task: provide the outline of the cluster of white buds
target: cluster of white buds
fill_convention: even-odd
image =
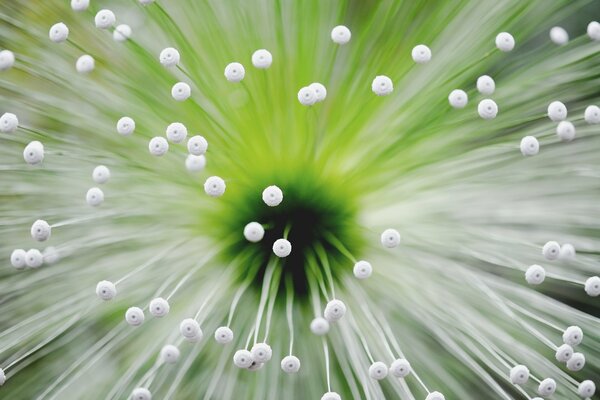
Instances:
[[[12,251],[10,258],[11,265],[16,269],[19,270],[25,269],[26,267],[33,268],[38,268],[43,265],[44,259],[43,254],[37,249],[31,249],[27,251],[23,249],[16,249]]]
[[[203,136],[199,135],[195,135],[188,139],[187,148],[189,153],[186,159],[185,163],[186,167],[189,172],[197,172],[201,171],[205,168],[206,164],[206,158],[204,154],[206,153],[208,146],[208,142]]]
[[[272,357],[272,348],[266,343],[256,343],[250,351],[243,349],[236,351],[233,357],[234,366],[252,371],[256,371],[263,368],[264,364],[270,361]]]

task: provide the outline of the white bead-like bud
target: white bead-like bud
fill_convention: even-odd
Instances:
[[[585,291],[589,296],[594,297],[598,297],[600,294],[600,277],[596,276],[594,276],[587,279],[584,286]]]
[[[166,136],[169,141],[176,144],[182,143],[186,139],[188,134],[187,129],[183,123],[175,122],[168,125],[166,129]]]
[[[271,207],[278,206],[283,200],[283,192],[278,186],[272,185],[264,189],[262,193],[262,198],[265,204]]]
[[[128,117],[124,117],[120,118],[117,123],[116,128],[118,133],[124,136],[128,136],[132,134],[134,132],[135,128],[136,127],[135,122],[132,118]]]
[[[337,393],[335,392],[328,392],[322,395],[321,400],[342,400],[341,396]]]
[[[163,137],[153,137],[149,142],[148,148],[151,155],[156,156],[162,156],[168,152],[169,146],[168,141]]]
[[[555,355],[556,360],[560,362],[566,362],[572,357],[573,353],[573,348],[569,345],[567,344],[563,344],[557,348]]]
[[[205,154],[207,150],[208,146],[208,142],[202,135],[196,135],[189,138],[187,144],[187,148],[189,153],[197,156]]]
[[[171,90],[171,94],[173,98],[177,101],[184,101],[188,99],[191,95],[191,88],[187,83],[183,82],[179,82],[175,84],[174,84]]]
[[[37,249],[31,249],[26,252],[26,259],[25,257],[26,266],[30,268],[39,268],[43,263],[43,256],[41,252]]]
[[[478,113],[481,118],[487,120],[493,119],[497,116],[498,112],[498,106],[493,100],[489,99],[485,99],[480,101],[478,105]]]
[[[203,155],[198,155],[189,154],[186,158],[185,163],[186,169],[190,172],[198,172],[203,171],[206,165],[206,157]]]
[[[330,326],[329,322],[324,318],[322,317],[316,317],[311,321],[310,328],[311,332],[316,335],[321,336],[326,334],[329,332]]]
[[[430,393],[429,393],[426,398],[426,400],[445,400],[445,398],[443,394],[439,392],[435,391]]]
[[[24,249],[16,249],[12,251],[10,259],[11,263],[11,264],[15,269],[20,270],[24,269],[27,265],[26,261],[27,253]]]
[[[351,38],[351,32],[347,27],[342,25],[337,25],[339,26],[334,27],[331,32],[331,38],[334,43],[338,44],[343,45],[349,42]]]
[[[576,132],[576,130],[574,126],[571,122],[567,121],[562,121],[557,125],[556,132],[558,137],[563,141],[571,141],[575,138]]]
[[[96,289],[96,295],[101,299],[105,301],[112,300],[116,296],[117,292],[116,287],[114,283],[109,281],[104,280],[97,283]]]
[[[69,33],[69,29],[66,24],[65,24],[61,22],[55,24],[50,28],[49,32],[49,36],[50,40],[56,43],[60,43],[65,41],[68,37]]]
[[[312,83],[308,86],[308,87],[314,91],[316,96],[316,102],[320,102],[324,101],[327,95],[327,91],[325,86],[323,84],[316,82]]]
[[[228,327],[224,326],[220,326],[222,327],[217,328],[214,334],[215,341],[220,344],[226,344],[230,343],[233,339],[234,338],[234,334],[232,330]]]
[[[255,243],[261,241],[264,236],[265,231],[262,225],[257,222],[249,222],[244,228],[244,237],[249,241]]]
[[[284,357],[281,362],[281,369],[285,372],[289,374],[296,373],[298,372],[301,366],[300,360],[295,356],[291,355]]]
[[[116,16],[112,11],[107,9],[103,9],[98,12],[95,17],[95,24],[97,28],[103,29],[107,29],[114,25],[116,21]]]
[[[88,73],[94,70],[95,66],[95,62],[94,58],[90,55],[82,55],[77,59],[75,67],[76,67],[77,72],[82,73]]]
[[[583,339],[583,332],[581,328],[577,326],[568,326],[563,333],[562,337],[564,343],[573,346],[579,345]]]
[[[86,200],[87,204],[94,207],[98,206],[103,203],[104,199],[104,194],[102,190],[100,188],[96,187],[92,187],[87,191],[86,196]]]
[[[92,179],[93,179],[95,183],[102,184],[106,183],[110,178],[110,171],[107,167],[103,165],[100,165],[95,167],[92,173]]]
[[[495,81],[490,76],[486,75],[482,75],[477,79],[476,86],[478,91],[482,94],[486,95],[490,95],[494,93],[495,89]]]
[[[411,366],[408,360],[404,359],[397,359],[392,362],[392,363],[390,367],[390,372],[392,375],[396,377],[403,378],[410,374],[411,370]]]
[[[131,400],[152,400],[152,396],[150,391],[148,389],[144,388],[135,388],[132,392],[131,396]]]
[[[247,368],[251,366],[254,360],[253,359],[251,352],[247,350],[237,350],[234,355],[233,357],[233,361],[235,365],[239,368]]]
[[[594,395],[596,391],[596,387],[594,382],[590,380],[585,380],[580,383],[577,390],[578,395],[583,399],[590,398]]]
[[[117,41],[118,42],[124,42],[130,38],[132,34],[132,29],[129,25],[125,24],[121,24],[117,26],[113,32],[113,40]]]
[[[465,107],[467,105],[468,101],[468,96],[466,92],[462,90],[458,89],[455,89],[449,94],[448,99],[450,105],[454,108],[461,109]]]
[[[44,220],[36,220],[32,225],[30,231],[32,238],[37,241],[45,241],[49,239],[51,235],[51,226]]]
[[[569,36],[567,32],[564,28],[558,26],[554,26],[549,32],[549,36],[552,42],[558,45],[563,45],[567,44],[569,40]]]
[[[12,133],[17,129],[19,122],[17,117],[15,114],[6,112],[0,118],[0,132],[5,133]]]
[[[578,352],[574,352],[572,356],[566,363],[567,368],[572,371],[576,372],[581,370],[584,368],[586,360],[584,354]]]
[[[179,329],[182,336],[188,341],[193,342],[197,342],[203,339],[203,333],[198,322],[192,318],[188,318],[183,320],[180,324]]]
[[[587,29],[587,33],[591,40],[599,41],[600,39],[600,23],[596,21],[593,21],[588,24]]]
[[[53,246],[49,246],[44,249],[42,253],[43,255],[43,262],[46,264],[53,264],[59,261],[60,259],[60,255],[57,249]]]
[[[224,74],[226,78],[229,82],[239,82],[243,80],[245,75],[245,70],[244,66],[240,63],[236,62],[232,62],[226,66],[225,71],[224,69]]]
[[[206,194],[212,197],[219,197],[223,195],[226,189],[226,185],[224,180],[217,176],[211,176],[205,181],[204,185],[204,189]]]
[[[0,51],[0,71],[4,71],[10,69],[14,65],[15,61],[15,57],[13,52],[9,50],[4,50]]]
[[[269,361],[272,357],[272,350],[270,346],[266,343],[256,343],[251,350],[253,360],[260,363],[264,363]]]
[[[516,385],[516,384],[521,385],[525,384],[528,381],[529,377],[529,369],[524,365],[516,365],[516,366],[512,368],[509,375],[510,377],[511,382]]]
[[[337,299],[332,299],[334,300],[329,301],[326,306],[324,312],[324,316],[327,321],[332,322],[336,322],[340,320],[344,316],[346,312],[346,305],[342,301]]]
[[[164,346],[161,350],[160,355],[160,359],[165,363],[171,364],[175,364],[178,360],[180,356],[180,351],[176,346],[169,344]]]
[[[425,45],[421,44],[416,46],[412,49],[411,55],[414,62],[421,64],[426,63],[430,61],[432,56],[432,54],[430,48]]]
[[[373,92],[378,96],[385,96],[391,94],[393,91],[393,84],[392,80],[388,77],[384,75],[376,76],[372,82],[372,86],[371,87]]]
[[[495,42],[496,46],[499,50],[504,52],[508,52],[513,50],[515,46],[515,41],[513,37],[510,33],[504,32],[500,32],[496,37]]]
[[[369,369],[369,376],[373,379],[377,380],[381,380],[387,377],[388,373],[388,368],[386,364],[380,361],[379,361],[372,363]]]
[[[309,87],[311,86],[305,86],[307,87],[302,87],[298,92],[297,97],[299,102],[303,105],[307,106],[311,106],[317,102],[317,95],[313,88]]]
[[[554,379],[550,378],[545,378],[547,379],[542,380],[539,385],[538,388],[538,392],[541,396],[548,397],[552,395],[556,390],[556,383]]]
[[[162,50],[159,56],[159,60],[161,64],[165,67],[173,67],[177,65],[180,61],[180,53],[174,48],[169,47]]]
[[[532,285],[539,285],[544,282],[546,274],[544,268],[538,265],[532,265],[525,271],[525,278],[527,282]]]
[[[387,248],[393,248],[397,247],[400,243],[401,239],[400,233],[397,230],[389,228],[384,231],[381,235],[380,240],[382,245]]]
[[[591,105],[587,107],[586,108],[584,114],[584,118],[587,123],[590,124],[600,124],[600,107],[599,107],[595,105]]]
[[[26,163],[30,165],[37,165],[43,162],[45,153],[44,147],[42,143],[38,141],[31,141],[25,148],[23,152],[23,157]]]
[[[558,101],[554,101],[549,104],[547,111],[547,115],[552,121],[557,122],[562,121],[566,119],[568,114],[566,106],[562,102]]]
[[[543,246],[542,251],[542,253],[545,258],[549,260],[557,260],[560,254],[560,245],[555,241],[549,241]]]
[[[281,238],[275,241],[272,248],[275,255],[281,258],[287,257],[291,252],[292,250],[292,245],[287,239]]]
[[[161,318],[168,314],[170,310],[170,306],[167,300],[163,298],[159,297],[151,300],[149,304],[149,312],[155,317]]]
[[[355,277],[359,279],[364,279],[369,278],[372,274],[372,265],[368,262],[363,260],[359,260],[361,261],[356,262],[353,268],[353,272]]]
[[[566,243],[562,245],[560,250],[559,259],[564,260],[574,260],[576,257],[576,253],[575,249],[573,245],[568,243]]]
[[[125,319],[128,324],[132,326],[138,326],[142,325],[145,319],[145,317],[144,313],[142,309],[138,307],[131,307],[129,308],[128,308],[125,314]]]
[[[91,0],[71,0],[71,8],[75,11],[82,11],[86,10],[89,6],[89,1]]]
[[[264,49],[259,49],[254,52],[252,56],[252,64],[257,68],[262,69],[266,69],[270,67],[272,63],[272,54],[268,50]]]

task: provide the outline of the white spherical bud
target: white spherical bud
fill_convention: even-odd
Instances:
[[[300,360],[295,356],[291,355],[290,355],[283,358],[280,365],[281,365],[281,369],[285,372],[289,374],[296,373],[298,372],[301,366]]]
[[[307,87],[302,87],[298,92],[297,97],[299,101],[302,105],[309,106],[314,105],[317,101],[317,95],[314,89],[309,86],[305,86]]]
[[[115,284],[109,281],[104,280],[97,283],[96,289],[96,293],[99,298],[105,301],[111,300],[116,296],[117,290]]]
[[[566,362],[572,357],[573,353],[573,348],[569,345],[567,344],[563,344],[557,348],[555,355],[556,360],[560,362]]]
[[[212,197],[219,197],[223,195],[226,189],[226,185],[224,180],[217,176],[211,176],[205,181],[204,185],[204,189],[206,194]]]
[[[376,76],[372,82],[372,91],[378,96],[385,96],[391,94],[393,91],[393,82],[389,77],[382,75]]]
[[[27,252],[23,249],[16,249],[12,251],[10,259],[11,263],[11,264],[15,269],[20,270],[24,269],[27,265]]]
[[[594,395],[596,391],[596,387],[594,382],[590,380],[585,380],[580,383],[577,390],[578,395],[582,398],[587,399],[585,398],[590,398]]]
[[[186,164],[186,169],[190,172],[197,172],[201,171],[205,168],[206,164],[206,158],[203,154],[198,156],[191,154],[190,154],[186,157],[185,166]]]
[[[169,47],[164,49],[160,52],[159,59],[160,63],[165,67],[173,67],[177,65],[180,61],[180,53],[174,48]]]
[[[287,257],[291,252],[292,250],[292,246],[290,242],[286,239],[282,238],[275,241],[272,247],[273,251],[275,255],[281,258]]]
[[[559,255],[559,259],[564,260],[574,260],[576,257],[576,253],[575,249],[573,245],[568,243],[564,243],[561,247]]]
[[[180,324],[179,329],[182,336],[187,340],[191,342],[196,342],[200,341],[203,337],[203,333],[198,322],[192,318],[188,318],[183,320]]]
[[[316,82],[312,83],[308,86],[308,87],[314,91],[316,95],[316,102],[320,102],[324,101],[327,95],[327,91],[325,86],[323,84]]]
[[[239,368],[249,368],[252,364],[254,360],[253,359],[251,352],[247,350],[240,350],[236,351],[233,357],[233,361],[235,365]]]
[[[142,325],[145,319],[145,317],[144,313],[142,309],[138,307],[131,307],[129,308],[128,308],[125,314],[125,319],[128,324],[132,326],[138,326]]]
[[[586,360],[585,361],[585,356],[581,353],[577,352],[576,351],[566,363],[567,368],[572,371],[576,372],[581,370],[584,368]]]
[[[496,37],[495,42],[496,46],[499,50],[504,52],[508,52],[513,50],[515,46],[515,41],[513,37],[510,33],[504,32],[500,32]]]
[[[178,348],[176,346],[172,345],[168,344],[170,345],[165,345],[161,350],[160,355],[160,359],[165,363],[171,364],[175,364],[178,360],[180,356],[180,352]]]
[[[9,50],[4,50],[0,51],[0,71],[4,71],[10,69],[14,65],[15,61],[15,57],[13,52]]]
[[[64,23],[60,22],[55,24],[50,28],[49,32],[49,36],[50,40],[56,43],[61,43],[68,39],[69,29]]]
[[[342,301],[337,299],[332,299],[334,300],[329,301],[326,306],[324,312],[324,316],[327,321],[332,322],[336,322],[340,320],[344,316],[346,312],[346,305]]]
[[[544,245],[542,249],[542,253],[545,258],[549,260],[557,260],[560,254],[560,245],[555,241],[549,241]]]
[[[511,382],[516,385],[518,384],[521,385],[525,384],[528,381],[529,377],[529,369],[524,365],[517,365],[511,369],[510,374],[509,374]]]
[[[426,398],[426,400],[445,400],[445,398],[443,394],[439,392],[435,391],[430,393],[429,393]]]
[[[166,299],[159,297],[151,300],[149,304],[149,312],[155,317],[160,318],[165,316],[169,313],[170,309],[170,305]]]
[[[25,261],[27,267],[32,268],[39,268],[43,263],[43,256],[41,252],[37,249],[31,249],[26,252]]]
[[[243,80],[245,75],[245,71],[244,66],[240,63],[236,62],[232,62],[226,66],[225,71],[224,69],[224,74],[226,78],[229,82],[239,82]]]
[[[37,165],[41,163],[44,159],[45,152],[44,147],[42,143],[38,141],[31,141],[25,148],[23,152],[23,157],[26,163],[32,165]]]
[[[129,25],[125,24],[121,24],[117,26],[113,32],[113,40],[114,40],[118,42],[124,42],[131,37],[132,33],[132,29]]]
[[[321,336],[326,334],[329,332],[330,326],[329,322],[324,318],[320,317],[316,317],[311,321],[310,328],[311,332],[316,335]]]
[[[278,187],[273,185],[264,189],[262,193],[262,198],[265,204],[271,207],[278,206],[282,202],[283,198],[283,194],[282,190]]]
[[[266,343],[257,343],[251,348],[251,353],[254,361],[261,363],[268,362],[272,357],[272,350],[270,346]]]
[[[390,367],[390,372],[392,375],[396,377],[403,378],[410,374],[411,370],[411,366],[408,360],[404,359],[397,359],[392,362],[392,363]]]
[[[53,264],[59,261],[60,259],[60,255],[58,251],[55,247],[51,246],[45,248],[42,253],[43,255],[43,262],[46,264]]]
[[[36,220],[32,225],[30,231],[32,238],[37,241],[45,241],[49,239],[51,235],[51,228],[47,221],[43,220]]]
[[[76,64],[76,68],[77,72],[82,73],[88,73],[94,70],[95,66],[95,61],[93,57],[89,55],[82,55],[77,59]]]
[[[596,21],[593,21],[588,24],[587,29],[587,33],[590,38],[597,41],[600,40],[600,23]]]
[[[381,235],[380,239],[383,246],[387,248],[394,248],[396,247],[400,244],[401,238],[400,234],[397,230],[389,228],[391,229],[386,229]]]
[[[335,392],[328,392],[322,395],[321,400],[342,400],[341,396],[337,393]]]
[[[481,118],[488,120],[493,119],[497,116],[498,112],[498,106],[493,100],[489,99],[483,99],[478,105],[478,113]]]
[[[89,6],[89,1],[91,0],[71,0],[71,8],[75,11],[82,11],[86,10]]]
[[[234,338],[234,334],[232,330],[228,327],[224,326],[220,326],[222,327],[217,328],[214,334],[215,341],[220,344],[226,344],[230,343],[233,339]]]
[[[150,140],[150,141],[148,146],[150,154],[154,156],[162,156],[168,152],[169,146],[168,141],[163,137],[155,137]]]
[[[249,241],[255,243],[261,241],[264,236],[265,231],[262,225],[256,222],[249,222],[244,228],[244,237]]]
[[[562,102],[558,101],[554,101],[549,104],[547,111],[547,115],[552,121],[557,122],[562,121],[566,119],[568,114],[566,106]]]
[[[334,43],[338,44],[343,45],[349,42],[351,38],[351,32],[347,27],[342,25],[338,25],[333,28],[331,32],[331,38]]]
[[[569,36],[567,32],[564,28],[557,26],[556,26],[550,29],[549,36],[552,42],[558,45],[563,45],[567,44],[569,40]]]
[[[135,122],[132,118],[128,117],[124,117],[120,118],[117,123],[116,128],[118,133],[124,136],[128,136],[132,134],[134,132],[135,128],[136,127]]]
[[[587,294],[588,295],[592,297],[598,297],[600,294],[600,277],[596,276],[595,276],[588,278],[585,283],[584,289]]]
[[[381,380],[387,377],[388,373],[388,368],[386,364],[380,361],[377,361],[372,364],[369,368],[369,376],[373,379],[377,380]]]
[[[540,382],[540,383],[538,387],[538,394],[545,397],[551,396],[555,392],[556,388],[556,383],[554,379],[550,378],[547,378]]]
[[[110,176],[110,171],[107,167],[103,165],[100,165],[95,167],[92,173],[92,179],[93,179],[95,183],[101,184],[105,183],[109,180]]]
[[[208,142],[204,137],[199,135],[196,135],[189,138],[187,144],[187,148],[189,153],[197,156],[205,154],[207,150],[208,146]]]
[[[591,105],[587,107],[586,108],[584,114],[584,118],[587,123],[590,124],[600,124],[600,107],[599,107],[595,105]]]
[[[455,89],[449,94],[448,99],[450,105],[454,108],[461,109],[465,107],[467,105],[468,101],[468,96],[466,92],[462,90],[458,89]]]
[[[100,188],[96,187],[92,187],[87,191],[86,196],[86,200],[87,204],[94,207],[98,206],[103,203],[104,199],[104,194],[102,190]]]
[[[356,262],[353,269],[354,276],[359,279],[365,279],[370,277],[372,273],[372,266],[369,262],[362,260],[357,262]]]
[[[581,328],[577,326],[568,326],[563,333],[562,337],[564,343],[573,346],[579,345],[583,339],[583,332]]]
[[[425,45],[416,45],[412,50],[412,53],[411,53],[413,61],[420,64],[426,63],[430,61],[432,56],[431,50]]]
[[[177,101],[184,101],[188,99],[191,95],[191,88],[187,83],[183,82],[179,82],[172,86],[171,93],[172,97]]]
[[[173,143],[177,144],[181,143],[186,139],[188,134],[187,129],[183,124],[178,122],[174,122],[169,125],[166,129],[166,135],[168,140]]]
[[[525,278],[527,282],[532,285],[539,285],[544,282],[546,276],[544,268],[538,265],[532,265],[525,271]]]
[[[254,52],[252,56],[252,64],[257,68],[262,69],[266,69],[270,67],[272,63],[272,54],[265,49],[259,49]]]
[[[151,392],[148,389],[144,388],[136,388],[132,391],[131,398],[133,400],[151,400],[152,398]]]
[[[6,381],[6,376],[4,371],[1,367],[0,369],[0,386],[4,385],[4,384]]]
[[[0,118],[0,132],[7,133],[13,133],[17,128],[19,123],[18,119],[16,115],[12,113],[4,113]]]
[[[96,15],[94,21],[97,28],[103,29],[107,29],[114,25],[116,21],[116,17],[114,13],[110,10],[106,9],[101,9]]]
[[[556,132],[558,137],[563,141],[571,141],[575,138],[576,130],[574,126],[571,122],[567,121],[562,121],[557,125]]]
[[[482,94],[486,95],[490,95],[494,93],[495,89],[495,81],[490,76],[486,75],[482,75],[477,79],[476,86],[478,91]]]

